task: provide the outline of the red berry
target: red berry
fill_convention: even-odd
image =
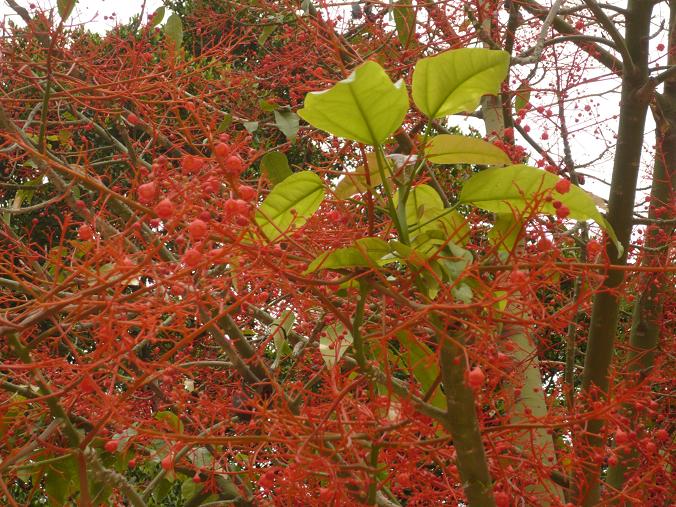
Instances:
[[[138,116],[134,113],[130,113],[127,117],[127,121],[132,125],[137,125],[141,123],[141,122]]]
[[[181,161],[181,166],[184,174],[191,174],[197,172],[204,166],[205,162],[203,159],[190,155],[185,155]]]
[[[162,459],[160,464],[163,470],[168,471],[172,470],[173,466],[173,460],[171,455],[168,455]]]
[[[201,483],[201,478],[198,472],[196,472],[192,479],[194,483]]]
[[[615,440],[616,444],[621,445],[627,443],[628,439],[628,434],[624,431],[620,429],[618,429],[615,434]]]
[[[92,228],[88,225],[84,224],[79,227],[78,232],[78,238],[83,241],[88,241],[94,238],[94,232]]]
[[[188,230],[191,240],[195,241],[199,240],[203,238],[207,235],[208,229],[207,224],[203,221],[199,219],[194,219],[188,226]]]
[[[560,206],[556,211],[556,215],[559,219],[563,219],[569,216],[570,212],[569,208],[565,206]]]
[[[238,199],[237,201],[236,199],[237,209],[237,213],[242,216],[246,216],[248,214],[249,210],[249,206],[247,202],[243,200]]]
[[[659,43],[656,47],[657,51],[663,51],[665,49],[665,45],[663,43]]]
[[[518,270],[514,270],[510,275],[510,282],[511,282],[517,285],[522,284],[526,282],[528,278],[526,274],[522,271]]]
[[[225,162],[225,168],[228,174],[235,176],[239,175],[243,172],[244,168],[244,164],[241,158],[237,155],[229,156]]]
[[[496,492],[494,495],[495,502],[497,507],[509,507],[510,503],[510,498],[508,494],[504,492]]]
[[[202,259],[202,254],[196,249],[193,248],[188,250],[184,253],[183,260],[185,264],[189,267],[195,267],[201,263]]]
[[[129,460],[128,464],[127,464],[129,468],[135,468],[137,464],[137,460],[134,458],[133,458]]]
[[[243,200],[248,201],[253,201],[257,196],[257,191],[253,187],[246,185],[241,185],[237,191],[239,195]]]
[[[173,215],[174,211],[174,206],[171,200],[167,198],[165,198],[156,205],[154,209],[155,213],[162,219],[165,220],[169,218]]]
[[[114,439],[106,442],[104,446],[105,451],[112,453],[117,451],[120,442],[118,439]]]
[[[485,380],[485,375],[480,367],[474,367],[469,371],[468,376],[468,383],[470,387],[474,389],[478,388],[482,386]]]
[[[151,182],[140,185],[137,190],[140,203],[147,204],[151,202],[155,199],[157,192],[156,186],[154,182]]]
[[[570,180],[566,179],[561,179],[556,183],[555,188],[558,193],[564,194],[568,192],[570,190],[571,184]]]
[[[218,157],[223,158],[227,157],[230,153],[230,149],[228,145],[224,143],[217,143],[214,147],[214,152]]]
[[[659,441],[666,442],[669,438],[669,434],[667,430],[663,429],[659,429],[655,431],[655,436]]]
[[[547,140],[549,137],[548,133],[546,131],[542,133],[540,137],[541,137],[542,140]]]
[[[273,487],[274,483],[274,479],[275,477],[274,472],[270,471],[262,475],[259,480],[259,486],[263,487],[265,489],[270,489]]]
[[[562,207],[563,205],[561,201],[560,201],[557,200],[552,202],[552,206],[556,209],[558,209]]]

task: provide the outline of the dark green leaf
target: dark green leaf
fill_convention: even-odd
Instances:
[[[77,0],[57,0],[57,9],[60,17],[64,21],[69,17],[73,9],[77,2]]]
[[[298,115],[292,112],[275,110],[274,113],[276,125],[282,133],[286,136],[289,141],[294,141],[296,137],[299,127],[299,119]]]
[[[287,158],[283,153],[275,151],[266,154],[262,158],[260,165],[262,172],[266,174],[272,183],[275,185],[279,184],[292,174]]]
[[[167,38],[173,42],[175,48],[177,49],[181,47],[183,39],[183,30],[181,18],[175,13],[172,13],[169,17],[164,27],[164,31]]]
[[[415,33],[416,15],[416,11],[410,0],[399,0],[394,4],[393,13],[398,38],[403,47],[408,47],[414,39],[411,34]]]

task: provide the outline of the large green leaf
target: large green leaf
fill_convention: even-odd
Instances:
[[[255,219],[261,231],[268,240],[275,241],[284,236],[289,229],[301,227],[317,210],[324,198],[324,184],[319,176],[309,171],[304,171],[293,174],[274,187],[256,212]]]
[[[426,158],[431,162],[438,164],[473,164],[496,165],[496,164],[507,165],[511,164],[511,160],[505,152],[493,144],[481,139],[464,136],[443,134],[433,137],[430,141],[425,150]]]
[[[555,215],[556,211],[551,201],[547,202],[544,198],[550,194],[554,200],[558,200],[570,210],[570,218],[583,221],[591,219],[597,222],[610,236],[618,248],[621,248],[613,229],[596,207],[593,196],[576,186],[571,186],[569,191],[563,195],[555,191],[555,185],[560,179],[553,174],[536,168],[524,165],[514,165],[503,168],[490,168],[473,175],[463,186],[459,199],[461,203],[472,204],[480,208],[499,214],[521,213],[538,200],[538,212]]]
[[[408,96],[403,80],[393,83],[379,64],[370,60],[356,68],[348,78],[337,83],[330,89],[319,92],[311,92],[306,96],[304,106],[298,113],[308,123],[331,134],[371,145],[381,144],[389,136],[400,127],[408,109]]]
[[[414,71],[412,85],[412,93],[414,101],[420,110],[431,119],[465,111],[474,111],[483,95],[498,93],[502,81],[506,78],[509,66],[509,56],[508,52],[479,48],[467,48],[447,51],[438,55],[419,60]]]
[[[421,184],[412,188],[408,196],[405,206],[407,224],[409,228],[417,226],[421,218],[426,211],[435,210],[443,210],[444,205],[436,190],[429,185]]]
[[[384,265],[389,262],[394,262],[397,260],[393,258],[385,260],[381,258],[390,253],[390,248],[386,242],[379,238],[375,237],[357,239],[354,246],[342,248],[325,252],[320,255],[311,262],[304,274],[308,274],[320,269],[342,269],[356,267],[372,267],[375,265]]]

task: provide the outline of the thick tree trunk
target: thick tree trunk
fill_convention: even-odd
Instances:
[[[645,241],[646,251],[643,258],[643,266],[660,268],[669,264],[669,253],[668,246],[674,230],[673,221],[673,190],[676,185],[676,75],[665,82],[664,93],[656,96],[655,111],[654,115],[657,128],[656,156],[650,198],[649,220],[656,222],[647,227]],[[641,277],[640,294],[634,305],[630,338],[631,352],[629,356],[629,371],[637,375],[638,380],[646,377],[653,368],[656,350],[660,339],[660,330],[663,317],[664,301],[668,297],[669,281],[666,272],[646,273]],[[608,482],[614,489],[621,490],[626,479],[626,473],[635,466],[636,451],[620,453],[617,465],[609,467]],[[676,3],[672,3],[670,16],[669,65],[676,65]],[[634,421],[633,410],[628,406],[628,416]]]
[[[641,0],[629,0],[627,7],[625,40],[632,62],[624,62],[618,135],[609,200],[608,220],[625,250],[620,254],[612,243],[607,242],[606,251],[611,264],[625,264],[632,226],[634,204],[649,96],[648,89],[648,45],[652,3]],[[624,279],[623,271],[610,269],[600,290],[594,299],[583,374],[583,390],[591,400],[602,399],[608,395],[610,365],[613,354],[621,294],[618,290]],[[581,453],[579,460],[584,464],[577,477],[578,500],[576,504],[587,506],[597,505],[600,498],[600,464],[597,453],[605,444],[604,419],[592,419],[588,423],[577,447]]]

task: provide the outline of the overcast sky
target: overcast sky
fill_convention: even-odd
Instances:
[[[76,5],[70,21],[87,23],[89,29],[99,32],[103,32],[115,25],[116,21],[122,23],[126,22],[131,17],[139,12],[144,0],[79,0]],[[30,4],[43,7],[48,7],[56,4],[56,0],[15,0],[19,5],[28,8]],[[8,7],[4,0],[0,0],[0,20],[10,16],[17,17],[12,9]],[[151,13],[162,4],[162,0],[146,0],[145,14]]]

